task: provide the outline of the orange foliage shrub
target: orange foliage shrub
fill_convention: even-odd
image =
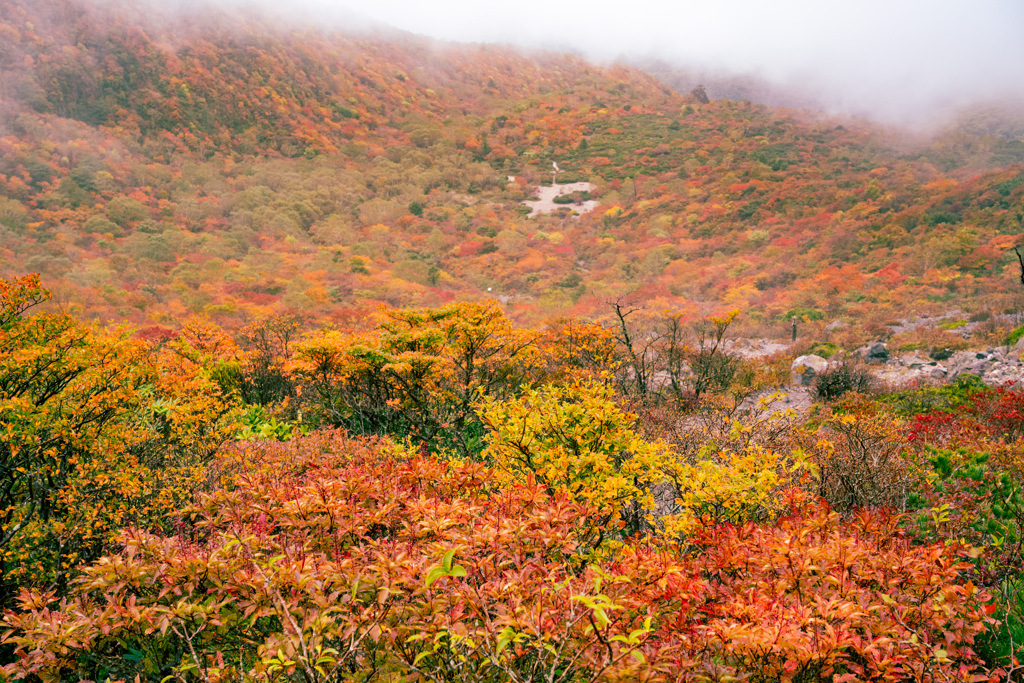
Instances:
[[[169,537],[128,530],[122,535],[123,551],[95,563],[61,603],[52,593],[22,594],[20,611],[7,614],[4,642],[17,649],[17,658],[2,670],[9,677],[207,680],[342,680],[385,680],[396,675],[439,681],[724,681],[754,676],[758,680],[968,680],[981,671],[971,643],[985,624],[985,594],[962,579],[959,549],[951,545],[916,547],[900,532],[899,518],[869,512],[845,522],[824,510],[803,509],[773,528],[754,525],[709,528],[689,554],[640,538],[627,541],[610,561],[584,561],[595,540],[585,507],[528,482],[500,489],[486,467],[414,456],[383,443],[350,440],[336,433],[322,432],[287,443],[253,444],[221,462],[228,485],[202,497],[190,511],[196,523]]]
[[[474,404],[483,397],[508,397],[538,368],[536,342],[540,334],[514,329],[495,302],[454,304],[436,309],[386,311],[375,331],[350,334],[324,329],[295,344],[295,354],[288,366],[311,416],[322,425],[343,426],[358,434],[388,434],[411,439],[435,449],[450,447],[464,455],[478,450],[482,431],[474,412]]]
[[[0,605],[9,606],[19,585],[62,587],[74,575],[79,564],[93,560],[108,549],[110,540],[126,525],[160,529],[206,479],[205,465],[233,430],[233,403],[211,376],[218,352],[197,327],[157,350],[119,330],[98,330],[62,314],[26,315],[29,308],[50,298],[35,275],[12,281],[0,280],[0,429],[5,436],[0,443]]]
[[[986,594],[960,577],[967,567],[953,546],[916,547],[902,532],[900,517],[863,512],[849,520],[823,510],[785,520],[775,527],[751,526],[713,530],[707,536],[706,573],[712,577],[709,600],[716,608],[701,632],[715,656],[704,661],[704,674],[709,680],[723,681],[749,674],[766,681],[872,681],[966,679],[977,670],[972,666],[974,638],[984,630]]]

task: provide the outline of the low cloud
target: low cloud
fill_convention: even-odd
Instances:
[[[469,42],[498,42],[581,53],[594,60],[660,60],[695,73],[749,76],[795,93],[794,102],[814,102],[826,110],[870,117],[888,123],[933,122],[939,115],[975,102],[1024,98],[1024,4],[1016,0],[803,0],[627,0],[480,2],[476,0],[375,0],[371,3],[337,0],[262,0],[264,8],[316,26],[365,26],[367,19],[435,38]],[[205,0],[214,6],[253,7],[253,0]],[[178,0],[178,6],[194,11],[204,0]]]
[[[755,76],[777,85],[796,89],[830,109],[900,123],[931,119],[938,112],[977,101],[1024,96],[1024,3],[1012,0],[847,0],[838,3],[815,0],[745,0],[668,2],[656,0],[573,2],[531,0],[503,3],[444,0],[426,3],[397,0],[375,0],[372,7],[352,4],[348,7],[405,30],[461,41],[496,41],[578,51],[594,59],[657,58],[689,69]]]

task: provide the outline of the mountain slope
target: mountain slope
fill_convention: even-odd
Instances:
[[[381,129],[414,115],[432,119],[455,113],[485,115],[497,104],[570,88],[582,96],[623,83],[623,77],[561,55],[522,55],[510,49],[467,47],[441,44],[404,34],[324,33],[306,29],[275,28],[246,15],[221,17],[220,22],[191,27],[184,17],[167,17],[170,23],[150,28],[126,22],[129,16],[70,0],[12,1],[0,5],[6,46],[0,60],[6,90],[32,110],[152,138],[169,133],[193,150],[202,145],[248,153],[334,152],[343,143],[397,133]],[[643,97],[664,89],[634,72],[629,74],[630,96]]]
[[[1018,166],[971,177],[976,147],[948,145],[941,159],[892,145],[893,133],[862,123],[819,120],[802,113],[725,99],[702,104],[631,68],[599,67],[565,55],[524,53],[508,48],[438,44],[399,33],[336,33],[262,23],[254,17],[180,15],[160,25],[117,6],[93,6],[84,0],[0,1],[0,102],[0,273],[39,271],[64,303],[100,317],[167,326],[194,312],[228,324],[268,313],[338,314],[375,304],[432,305],[455,299],[498,297],[522,320],[568,313],[601,314],[607,301],[627,293],[676,309],[743,307],[749,321],[769,327],[799,311],[811,317],[890,318],[895,310],[988,307],[999,313],[1020,305],[1011,245],[1022,240],[1024,173]],[[570,208],[529,220],[520,202],[551,175],[553,160],[564,170],[558,181],[589,180],[599,208],[578,218]]]

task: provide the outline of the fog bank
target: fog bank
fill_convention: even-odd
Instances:
[[[911,124],[933,122],[941,114],[974,102],[1024,98],[1024,4],[1016,0],[771,0],[675,0],[588,1],[530,0],[502,3],[467,0],[438,0],[428,3],[405,0],[375,0],[371,3],[337,0],[260,0],[263,8],[315,26],[344,28],[378,22],[425,36],[467,42],[498,42],[574,52],[599,61],[620,60],[634,63],[658,60],[696,74],[740,75],[793,94],[797,104],[816,104],[827,111],[866,116],[885,123]],[[253,0],[180,0],[161,4],[195,11],[205,3],[223,8],[254,7]]]

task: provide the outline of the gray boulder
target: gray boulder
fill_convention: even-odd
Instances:
[[[889,361],[890,355],[886,343],[879,341],[871,342],[861,349],[864,360],[869,363],[885,363]]]
[[[827,360],[817,355],[804,355],[795,359],[791,367],[792,384],[800,386],[810,386],[815,378],[827,369],[829,365]]]
[[[983,379],[989,371],[995,367],[996,357],[992,354],[985,352],[962,351],[953,354],[948,363],[950,380],[966,374],[973,374]]]

